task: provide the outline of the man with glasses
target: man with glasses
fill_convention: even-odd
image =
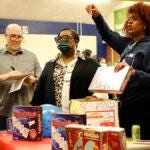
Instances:
[[[27,50],[22,48],[21,45],[23,38],[21,26],[20,26],[16,24],[10,24],[6,27],[6,31],[4,35],[7,42],[6,47],[0,50],[0,75],[1,79],[0,86],[0,130],[2,130],[6,129],[6,121],[8,117],[11,117],[13,104],[14,105],[29,105],[31,99],[33,95],[34,89],[34,85],[36,82],[41,73],[41,68],[38,60],[35,54]],[[23,84],[20,90],[14,92],[9,94],[9,91],[13,81],[4,80],[10,76],[11,75],[15,75],[26,74],[29,73],[33,73],[33,74],[25,79]]]
[[[55,105],[60,108],[64,112],[69,112],[69,100],[72,99],[85,98],[86,96],[90,96],[93,94],[87,90],[95,73],[99,65],[99,64],[94,61],[94,60],[90,58],[86,58],[82,55],[81,57],[79,53],[77,55],[77,49],[80,39],[79,40],[79,35],[73,30],[69,28],[63,28],[55,39],[56,44],[58,49],[60,52],[56,57],[56,58],[50,61],[46,64],[40,77],[37,84],[37,87],[34,94],[33,98],[30,105],[52,104]]]

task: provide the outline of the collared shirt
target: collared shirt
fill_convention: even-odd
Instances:
[[[33,73],[35,77],[39,77],[41,73],[41,68],[38,60],[35,54],[25,49],[20,48],[20,49],[16,55],[11,54],[7,49],[8,48],[3,48],[5,49],[0,50],[0,74],[4,74],[9,72],[12,71],[10,67],[11,66],[12,66],[17,70],[21,72],[22,74]],[[5,116],[11,116],[12,110],[13,105],[28,105],[32,98],[34,90],[34,86],[32,85],[28,85],[25,83],[24,82],[20,90],[12,93],[10,95],[9,92],[10,88],[13,82],[14,81],[2,81],[4,82],[0,82],[0,115]]]
[[[85,59],[83,55],[75,55],[76,58],[73,60],[67,65],[65,65],[61,57],[61,54],[58,54],[56,57],[56,63],[54,71],[54,90],[55,88],[54,92],[56,101],[56,105],[61,109],[62,109],[63,112],[69,112],[69,100],[70,94],[69,96],[70,90],[70,83],[72,72],[76,64],[78,57],[82,58],[80,59]]]

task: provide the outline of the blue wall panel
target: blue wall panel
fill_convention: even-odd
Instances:
[[[77,30],[77,23],[63,22],[55,22],[39,21],[23,20],[5,19],[0,19],[0,34],[3,34],[5,31],[6,26],[11,23],[16,23],[22,26],[28,26],[29,30],[29,34],[58,34],[58,32],[63,28],[67,28],[65,27],[71,28],[75,30]],[[97,37],[97,57],[106,57],[106,46],[103,44],[102,43],[101,37],[98,33],[95,25],[87,24],[82,24],[82,35],[87,36],[85,35],[89,35],[93,36],[93,35]],[[79,29],[78,28],[80,34],[80,27]]]

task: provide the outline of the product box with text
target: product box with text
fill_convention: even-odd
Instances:
[[[83,132],[82,128],[86,126],[84,125],[78,125],[74,124],[70,124],[65,127],[66,131],[66,134],[68,146],[68,150],[74,150],[83,149]]]
[[[61,113],[52,113],[52,136],[51,134],[52,142],[52,150],[68,150],[67,138],[66,133],[65,126],[69,124],[78,124],[76,125],[81,124],[86,125],[86,115],[84,114],[77,114]]]
[[[108,148],[108,134],[107,130],[103,129],[89,128],[84,128],[83,131],[83,149],[86,150],[107,150]]]
[[[19,140],[23,140],[38,141],[42,140],[42,107],[38,106],[19,106],[15,105],[17,106],[13,106],[12,119],[12,123],[13,127],[12,132],[13,139]]]
[[[108,126],[117,127],[119,126],[118,111],[118,102],[116,100],[112,100],[97,98],[93,99],[75,99],[70,101],[70,112],[73,113],[80,114],[84,114],[84,112],[87,116],[87,125],[100,126]]]

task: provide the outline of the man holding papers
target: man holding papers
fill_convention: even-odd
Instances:
[[[6,129],[6,121],[8,117],[11,117],[12,109],[13,105],[28,105],[32,97],[34,90],[34,84],[39,76],[41,72],[41,70],[39,62],[35,54],[25,49],[21,48],[21,44],[23,40],[22,31],[21,26],[20,26],[16,24],[10,24],[6,27],[6,31],[4,35],[7,41],[6,46],[4,49],[0,50],[0,130]],[[18,81],[18,79],[22,81],[23,78],[23,80],[21,87],[20,89],[14,90],[9,94],[10,89],[14,80]],[[28,75],[30,73],[33,75]],[[25,75],[29,76],[23,76]]]

